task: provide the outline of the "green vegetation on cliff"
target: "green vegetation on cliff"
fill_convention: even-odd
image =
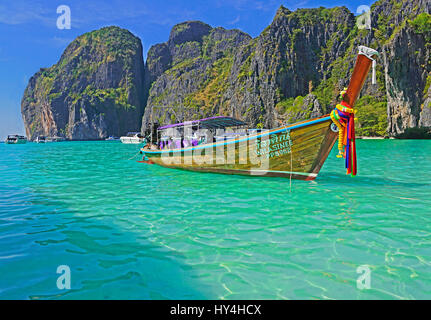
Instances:
[[[414,29],[416,33],[422,34],[426,34],[431,32],[431,14],[424,12],[420,14],[414,19],[414,20],[410,22]]]
[[[359,99],[356,103],[355,108],[358,112],[354,115],[357,117],[359,124],[358,128],[356,130],[357,135],[362,136],[385,136],[387,128],[387,101],[379,101],[374,97],[369,95],[365,95]]]
[[[233,61],[233,57],[225,57],[215,62],[208,71],[208,78],[198,91],[188,95],[184,100],[184,107],[200,111],[204,116],[209,115],[215,105],[219,104],[222,97],[228,86],[228,77],[231,71]]]

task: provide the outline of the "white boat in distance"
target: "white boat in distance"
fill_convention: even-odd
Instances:
[[[8,136],[5,141],[6,144],[25,144],[27,142],[27,138],[21,135],[8,135]]]
[[[47,141],[46,142],[46,137],[44,136],[39,136],[33,141],[36,143],[46,143]]]
[[[54,136],[52,137],[46,137],[46,142],[62,142],[66,140],[64,137]]]
[[[142,134],[138,132],[128,132],[126,136],[122,136],[120,139],[122,143],[129,144],[136,144],[145,143],[146,141],[146,140]]]
[[[34,141],[36,143],[43,143],[56,142],[60,142],[65,141],[65,138],[57,136],[49,137],[42,136],[38,136]]]
[[[104,140],[107,141],[116,141],[120,140],[120,138],[112,136],[109,136],[109,137]]]

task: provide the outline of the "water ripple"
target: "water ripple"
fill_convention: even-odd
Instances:
[[[332,153],[317,180],[312,182],[292,181],[291,193],[288,180],[279,178],[247,177],[187,172],[146,165],[126,160],[137,151],[137,146],[108,142],[71,142],[40,145],[32,143],[20,146],[0,145],[0,274],[8,276],[0,278],[0,298],[19,299],[120,299],[202,299],[425,299],[430,297],[431,273],[431,184],[426,174],[417,174],[418,162],[422,172],[431,172],[431,141],[358,141],[359,177],[352,178],[343,174],[343,163]],[[72,290],[62,292],[56,288],[57,265],[68,264],[72,271]],[[372,289],[359,291],[356,286],[356,267],[367,264],[372,272]]]

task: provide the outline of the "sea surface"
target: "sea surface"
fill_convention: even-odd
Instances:
[[[138,146],[111,142],[66,142],[42,144],[8,145],[0,144],[0,299],[431,299],[431,141],[417,140],[358,140],[358,177],[346,176],[343,160],[337,159],[334,147],[316,181],[308,182],[277,178],[250,177],[180,171],[139,163]],[[57,267],[67,265],[71,273],[71,289],[59,289]]]

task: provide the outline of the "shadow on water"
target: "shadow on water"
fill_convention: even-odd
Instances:
[[[16,232],[15,222],[22,225],[17,229],[26,229],[21,234],[19,243],[2,251],[9,256],[22,255],[18,260],[3,261],[1,270],[8,275],[11,288],[2,287],[1,298],[56,299],[203,299],[211,296],[211,289],[199,283],[190,267],[185,262],[185,257],[172,249],[153,242],[145,231],[139,226],[123,229],[108,215],[99,214],[86,217],[77,217],[80,213],[69,209],[59,201],[50,199],[44,195],[39,197],[37,187],[28,198],[40,198],[35,201],[26,201],[25,208],[21,213],[24,217],[12,217],[15,221],[11,234]],[[56,268],[60,265],[70,265],[72,276],[72,289],[61,291],[56,288]]]
[[[133,207],[133,202],[140,203],[142,199],[128,193],[134,190],[126,185],[142,177],[134,170],[139,168],[121,160],[127,153],[115,156],[113,162],[119,161],[130,167],[124,171],[118,164],[113,170],[101,171],[104,166],[98,166],[98,159],[80,159],[81,164],[74,160],[67,143],[64,148],[32,146],[32,154],[12,155],[6,163],[2,157],[1,162],[10,170],[16,171],[6,185],[0,185],[2,210],[0,214],[0,225],[3,237],[9,237],[11,242],[5,241],[0,246],[1,256],[6,257],[1,264],[0,271],[8,276],[7,282],[1,285],[0,298],[60,299],[201,299],[213,297],[211,286],[202,284],[182,254],[156,238],[151,231],[151,222],[143,218],[147,213]],[[70,266],[72,275],[72,289],[63,291],[56,289],[57,267],[64,264]],[[114,179],[100,179],[102,174],[116,173]],[[109,193],[119,201],[106,198]],[[129,177],[124,188],[124,175]]]
[[[160,177],[164,177],[167,183],[183,183],[186,181],[193,181],[194,184],[199,184],[203,186],[206,183],[212,181],[223,181],[227,186],[231,183],[237,183],[250,186],[269,185],[289,184],[289,178],[279,177],[252,176],[240,175],[231,175],[219,173],[196,172],[176,169],[166,168],[155,165],[141,164],[148,173],[156,175]],[[292,180],[293,184],[307,186],[314,183],[323,184],[338,184],[343,187],[364,185],[365,186],[371,186],[388,185],[402,187],[431,187],[431,183],[422,183],[393,179],[379,175],[358,175],[354,177],[342,173],[334,172],[329,172],[323,168],[315,180],[310,181]],[[344,170],[341,166],[340,172]]]

